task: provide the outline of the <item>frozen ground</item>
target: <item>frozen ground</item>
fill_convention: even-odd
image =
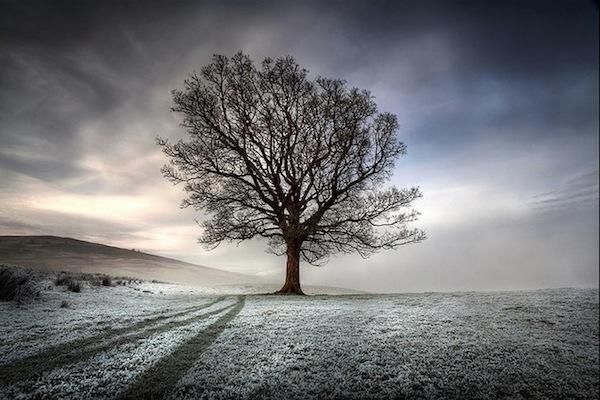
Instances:
[[[148,283],[114,287],[84,287],[81,293],[68,292],[47,282],[39,298],[18,305],[14,302],[0,302],[0,398],[165,398],[205,399],[411,398],[595,399],[599,396],[598,290],[550,290],[525,292],[283,297],[248,295],[219,296],[180,286]],[[60,307],[67,300],[68,308]]]

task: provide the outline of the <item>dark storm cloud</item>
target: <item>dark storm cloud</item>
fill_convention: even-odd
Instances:
[[[591,1],[521,1],[514,0],[498,2],[464,1],[460,2],[425,1],[351,2],[328,3],[328,12],[340,14],[339,22],[351,33],[353,41],[368,43],[365,48],[389,48],[399,41],[411,41],[422,35],[440,34],[452,41],[460,52],[457,56],[462,67],[459,72],[476,76],[488,73],[527,79],[559,74],[577,69],[593,72],[593,67],[597,62],[597,5]]]
[[[383,75],[387,88],[409,94],[414,104],[440,102],[447,105],[416,127],[424,139],[446,140],[448,144],[456,143],[458,138],[484,134],[484,129],[491,126],[507,135],[551,135],[563,128],[578,134],[595,127],[589,125],[597,108],[597,17],[594,4],[586,1],[566,2],[429,2],[308,2],[297,5],[292,2],[95,2],[89,1],[27,2],[4,2],[0,24],[3,37],[0,104],[4,145],[8,148],[24,146],[71,161],[75,165],[84,151],[78,137],[84,121],[106,118],[129,102],[139,102],[150,88],[196,48],[206,48],[205,59],[221,48],[233,52],[243,44],[243,37],[264,29],[266,35],[290,34],[287,45],[292,55],[297,43],[316,29],[322,43],[310,43],[317,53],[319,47],[337,47],[339,52],[326,60],[332,75],[344,76],[357,70],[368,77],[368,66],[379,64],[372,73]],[[418,46],[426,35],[439,43],[440,54],[416,57],[407,50],[413,44]],[[408,65],[410,79],[395,79],[393,71],[399,63]],[[39,165],[40,177],[47,179],[50,169],[40,161],[29,168],[30,174]],[[105,132],[105,142],[111,142],[113,132]],[[454,131],[448,133],[448,120]]]
[[[488,135],[501,136],[511,140],[531,140],[567,134],[588,136],[597,130],[598,90],[598,36],[597,9],[592,2],[508,2],[419,3],[416,14],[404,12],[401,4],[364,8],[364,20],[374,22],[365,25],[363,40],[367,43],[378,43],[371,48],[365,45],[366,59],[395,60],[388,70],[405,63],[411,66],[410,79],[403,79],[400,72],[396,83],[391,72],[385,75],[385,87],[410,95],[408,102],[441,105],[418,121],[413,129],[418,132],[422,140],[440,142],[446,147],[463,147],[463,141]],[[425,35],[439,46],[432,46],[430,55],[415,59],[411,52],[402,57],[406,45],[418,41]],[[360,44],[361,35],[355,38]]]
[[[144,58],[143,45],[137,44],[133,36],[139,33],[149,44],[170,39],[169,26],[176,26],[176,15],[165,3],[161,7],[115,2],[75,2],[3,3],[0,23],[3,39],[2,43],[0,72],[2,89],[0,96],[0,105],[2,137],[5,149],[26,149],[31,152],[48,156],[61,160],[55,164],[70,163],[74,172],[79,169],[78,162],[87,150],[81,136],[82,126],[86,122],[106,118],[132,100],[142,98],[157,71],[152,69],[156,61]],[[65,176],[63,168],[48,168],[48,162],[30,160],[30,166],[22,172],[44,179],[50,179],[53,173],[57,179]],[[4,167],[20,170],[21,166],[19,160],[5,156],[3,162]],[[108,148],[119,132],[102,132],[106,136],[101,139]],[[176,9],[184,14],[186,7]]]

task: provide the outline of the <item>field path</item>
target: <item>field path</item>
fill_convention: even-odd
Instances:
[[[206,329],[186,342],[177,347],[168,357],[164,357],[152,367],[145,371],[127,391],[121,398],[124,399],[157,399],[164,398],[173,388],[178,381],[191,367],[200,356],[214,341],[223,331],[229,322],[235,318],[243,308],[245,303],[245,298],[241,297],[239,301],[231,307],[229,311]]]
[[[186,342],[175,348],[173,354],[158,361],[160,367],[152,368],[141,375],[133,389],[127,392],[128,397],[137,397],[142,390],[151,387],[147,382],[159,374],[168,372],[168,376],[162,377],[165,381],[161,383],[160,392],[162,393],[176,382],[178,376],[184,374],[206,347],[210,345],[223,330],[228,322],[232,320],[243,308],[244,298],[240,298],[233,304],[225,301],[227,297],[219,297],[206,303],[186,308],[182,311],[155,315],[127,326],[108,330],[104,332],[47,348],[36,354],[0,366],[0,388],[18,383],[31,382],[54,370],[87,360],[123,345],[138,343],[153,336],[171,332],[181,327],[185,328],[213,316],[225,312],[225,314]],[[144,398],[155,397],[146,389]],[[196,313],[213,306],[218,307],[199,314]]]

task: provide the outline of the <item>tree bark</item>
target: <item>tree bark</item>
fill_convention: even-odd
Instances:
[[[275,294],[285,294],[302,295],[304,294],[301,289],[300,280],[300,256],[301,242],[296,240],[290,240],[287,244],[287,253],[286,276],[285,285]]]

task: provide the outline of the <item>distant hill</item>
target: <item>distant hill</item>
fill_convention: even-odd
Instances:
[[[50,236],[0,236],[0,264],[9,264],[44,270],[103,273],[114,276],[129,276],[142,279],[166,281],[196,286],[231,285],[252,285],[260,282],[257,278],[250,276],[188,263],[173,259],[121,248],[69,238]]]

